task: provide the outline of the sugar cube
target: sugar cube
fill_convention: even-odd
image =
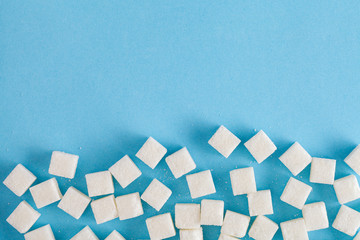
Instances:
[[[172,191],[162,183],[156,179],[153,179],[153,180],[141,196],[141,199],[148,203],[149,205],[158,211],[160,211],[160,210],[172,194]]]
[[[108,237],[104,239],[106,240],[125,240],[125,239],[120,233],[115,230],[113,230],[110,235],[106,236]]]
[[[201,225],[207,225],[222,226],[223,222],[224,210],[224,201],[220,200],[216,200],[204,199],[201,202]]]
[[[303,147],[297,142],[295,142],[288,150],[279,157],[280,161],[289,169],[294,176],[298,175],[311,161],[312,159],[311,157]]]
[[[335,180],[333,186],[338,200],[340,204],[344,204],[355,200],[360,198],[360,190],[357,179],[354,175],[350,175],[345,177]]]
[[[120,220],[124,220],[137,217],[143,214],[143,210],[141,201],[140,196],[138,192],[134,193],[120,196],[116,198],[116,203]]]
[[[237,169],[230,171],[230,174],[231,184],[234,196],[256,192],[256,185],[254,172],[253,167],[249,167],[247,168],[243,168]]]
[[[142,147],[140,149],[136,154],[136,156],[151,168],[154,169],[167,152],[167,149],[158,142],[153,138],[149,137]]]
[[[230,154],[234,151],[236,147],[240,144],[241,140],[232,133],[226,128],[222,125],[221,125],[210,139],[208,142],[215,149],[226,158],[228,158]]]
[[[202,228],[198,229],[181,229],[180,232],[179,230],[180,240],[203,240],[203,233]]]
[[[55,238],[53,234],[53,232],[49,224],[42,227],[36,229],[25,234],[24,236],[25,240],[55,240]]]
[[[91,207],[97,224],[105,223],[118,217],[117,207],[116,207],[114,195],[111,195],[95,200],[91,202]]]
[[[88,192],[88,196],[91,197],[105,195],[114,193],[114,187],[112,177],[109,171],[100,171],[102,172],[98,172],[87,174],[85,175]]]
[[[220,233],[220,235],[218,239],[219,240],[237,240],[239,239],[226,234]]]
[[[262,191],[258,191],[254,193],[249,193],[247,196],[250,216],[254,216],[263,215],[273,214],[273,208],[272,204],[271,191],[269,190],[264,190]]]
[[[50,165],[49,170],[49,174],[72,179],[74,178],[78,162],[79,156],[63,152],[57,151],[53,151],[52,153]]]
[[[190,192],[192,198],[196,198],[204,196],[215,193],[216,191],[212,176],[210,170],[205,170],[207,171],[204,171],[192,174],[186,176],[186,178]]]
[[[282,232],[283,239],[286,240],[297,240],[295,239],[302,240],[307,240],[309,239],[308,236],[304,219],[302,218],[298,218],[296,219],[295,219],[280,223],[280,227]]]
[[[192,203],[184,204],[177,203],[175,206],[175,224],[177,228],[182,229],[199,229],[200,227],[200,217],[201,219],[200,210],[200,204],[196,204]]]
[[[3,182],[3,184],[18,196],[22,196],[27,190],[33,184],[36,179],[36,177],[27,169],[21,164],[18,164],[7,177]]]
[[[314,202],[316,203],[307,204],[303,207],[302,212],[306,227],[307,231],[310,231],[324,229],[329,227],[329,223],[327,215],[326,207],[324,202]]]
[[[284,190],[280,198],[280,200],[284,201],[290,205],[295,207],[301,210],[303,207],[309,195],[312,190],[312,187],[294,178],[291,177],[286,185]]]
[[[87,226],[83,228],[83,229],[70,239],[71,240],[99,240],[99,239],[91,229],[89,226]]]
[[[344,161],[359,175],[360,175],[360,145],[358,145],[345,159]]]
[[[128,185],[134,181],[142,174],[138,167],[135,164],[130,158],[127,154],[112,166],[108,169],[117,181],[118,181],[122,188],[126,188]]]
[[[62,198],[62,194],[61,193],[56,179],[54,178],[48,180],[34,186],[30,188],[30,191],[35,203],[38,209],[48,205],[58,201]]]
[[[244,237],[247,231],[250,221],[250,217],[245,215],[228,210],[227,209],[225,216],[223,224],[221,228],[221,233],[240,238]]]
[[[169,212],[164,214],[159,215],[146,219],[146,223],[149,234],[151,239],[164,239],[172,237],[176,235],[176,234],[172,218]]]
[[[250,237],[256,240],[271,240],[274,236],[278,229],[279,228],[277,224],[268,218],[264,216],[258,215],[250,228],[249,233]]]
[[[261,130],[258,133],[246,142],[245,141],[244,145],[259,164],[262,162],[275,152],[277,148],[268,136]]]
[[[360,212],[356,211],[351,208],[344,205],[342,205],[339,210],[337,215],[332,225],[332,227],[350,236],[354,236],[356,232],[360,226]]]
[[[61,200],[58,205],[58,207],[76,219],[79,219],[87,207],[91,200],[91,198],[90,198],[75,188],[70,186]]]
[[[9,224],[15,228],[19,233],[26,233],[34,224],[40,216],[40,213],[33,209],[26,201],[22,201],[15,209],[11,214],[6,220]]]
[[[336,164],[336,160],[331,159],[319,158],[312,158],[310,176],[310,182],[316,183],[329,184],[333,184],[334,182]]]
[[[176,179],[188,173],[196,168],[196,165],[186,147],[183,147],[183,148],[165,158],[165,160],[172,173]]]

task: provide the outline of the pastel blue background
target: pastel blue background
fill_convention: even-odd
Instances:
[[[36,184],[49,179],[48,168],[52,150],[60,150],[80,155],[76,176],[73,180],[58,178],[62,193],[71,185],[87,193],[84,174],[107,169],[125,154],[129,154],[144,174],[124,190],[115,182],[116,196],[137,191],[142,193],[155,176],[173,190],[173,194],[160,213],[171,212],[173,216],[175,202],[198,202],[202,199],[191,200],[185,177],[175,181],[164,160],[153,171],[134,156],[148,136],[153,136],[172,153],[183,146],[187,146],[197,165],[196,171],[211,169],[218,193],[203,198],[224,199],[226,209],[248,214],[246,196],[233,197],[228,172],[234,168],[254,166],[258,190],[271,189],[275,214],[268,216],[278,223],[302,216],[300,211],[280,201],[279,197],[291,174],[277,159],[294,141],[299,141],[312,156],[337,159],[336,179],[354,173],[342,160],[360,141],[359,107],[360,99],[360,3],[356,1],[105,1],[10,1],[0,0],[0,176],[2,182],[17,163],[22,163],[38,177]],[[148,239],[145,219],[158,213],[144,202],[145,215],[126,221],[115,220],[97,226],[89,207],[78,222],[52,204],[39,210],[42,215],[32,229],[50,223],[58,240],[68,239],[88,224],[102,240],[115,228],[128,239]],[[35,207],[29,191],[19,199],[1,183],[0,239],[22,239],[21,235],[4,221],[23,199]],[[272,157],[258,165],[242,144],[256,133],[262,128],[279,148]],[[242,139],[242,143],[227,160],[206,143],[222,123]],[[314,187],[307,202],[325,201],[331,225],[339,208],[332,186],[309,183],[309,165],[297,178]],[[311,239],[351,239],[344,234],[331,228],[308,233]],[[217,239],[220,227],[204,227],[204,239]],[[360,211],[360,200],[346,204]],[[277,231],[276,239],[281,239],[281,232]]]

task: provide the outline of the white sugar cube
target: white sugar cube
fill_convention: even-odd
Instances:
[[[223,222],[224,212],[224,201],[220,200],[215,200],[203,199],[201,202],[201,225],[207,225],[222,226]]]
[[[231,184],[234,196],[256,192],[256,185],[254,172],[253,167],[249,167],[247,168],[236,169],[231,171],[230,170],[230,174]]]
[[[176,234],[172,218],[169,212],[164,214],[159,215],[146,219],[146,223],[149,234],[151,239],[164,239],[172,237],[176,235]]]
[[[359,175],[360,175],[360,145],[358,145],[345,159],[344,161]]]
[[[15,209],[11,214],[6,220],[6,221],[20,233],[26,233],[34,224],[40,216],[40,213],[33,209],[26,201],[22,201]]]
[[[181,240],[203,240],[203,232],[202,228],[198,229],[182,229],[179,231],[180,239]]]
[[[172,154],[168,156],[165,160],[167,164],[175,178],[178,178],[188,173],[196,168],[196,165],[186,147],[183,147],[183,148]]]
[[[294,176],[298,175],[311,161],[312,159],[311,157],[303,147],[297,142],[295,142],[288,150],[279,157],[280,161],[289,169]]]
[[[36,229],[25,234],[24,236],[25,240],[55,240],[55,238],[53,234],[53,232],[49,224],[42,227]]]
[[[312,158],[311,168],[310,175],[310,182],[316,183],[329,184],[333,184],[334,182],[336,164],[336,160],[331,159],[319,158]]]
[[[50,165],[49,170],[49,174],[72,179],[74,178],[78,162],[79,156],[63,152],[57,151],[53,151],[52,153]]]
[[[151,137],[149,137],[142,147],[140,149],[136,154],[136,156],[151,168],[154,169],[167,152],[167,149],[154,139]]]
[[[115,230],[113,230],[110,235],[109,235],[104,239],[107,240],[125,240],[125,239],[120,233]]]
[[[142,174],[138,167],[135,164],[130,158],[127,154],[112,166],[108,169],[117,181],[118,181],[122,188],[126,188],[128,185],[134,181]]]
[[[89,226],[87,226],[83,228],[83,229],[70,239],[71,240],[99,240],[99,239],[91,229]]]
[[[302,218],[299,218],[295,219],[280,223],[280,227],[282,232],[283,239],[286,240],[307,240],[309,239],[308,236],[304,219]]]
[[[91,197],[105,195],[114,193],[114,187],[112,177],[109,171],[100,171],[102,172],[98,172],[87,174],[85,175],[88,192],[88,196]]]
[[[162,183],[156,179],[153,179],[153,180],[141,196],[142,201],[143,200],[151,206],[158,211],[160,211],[160,210],[172,194],[172,191]]]
[[[247,196],[250,216],[254,216],[263,215],[273,214],[273,208],[272,204],[271,191],[269,190],[262,190],[264,191],[260,191],[253,193],[249,193]]]
[[[116,207],[114,195],[111,195],[95,200],[91,202],[91,207],[97,224],[105,223],[118,217],[117,207]]]
[[[204,196],[215,193],[216,191],[212,176],[210,170],[205,170],[207,171],[204,171],[192,174],[186,176],[186,178],[190,192],[192,198],[196,198]]]
[[[218,239],[219,240],[237,240],[239,239],[232,236],[226,234],[220,233],[220,235]]]
[[[90,198],[75,188],[70,186],[61,200],[58,205],[58,207],[76,219],[79,219],[87,207],[91,200],[91,198]]]
[[[21,164],[18,164],[7,177],[3,182],[3,184],[18,196],[22,196],[27,190],[33,184],[36,179],[36,177],[27,169]]]
[[[228,210],[227,209],[225,216],[223,224],[221,228],[221,233],[240,238],[244,237],[247,231],[249,225],[250,219],[250,217],[245,215]]]
[[[181,204],[177,203],[175,206],[175,224],[177,228],[182,229],[199,229],[200,227],[200,217],[201,219],[200,210],[200,204],[189,203],[187,204]]]
[[[277,148],[268,136],[261,130],[258,133],[246,142],[245,141],[244,145],[259,164],[262,162],[275,152]]]
[[[332,227],[350,236],[354,236],[356,232],[360,226],[360,212],[356,211],[351,208],[344,205],[343,204],[340,208],[338,213],[332,225]]]
[[[61,193],[56,179],[54,178],[48,180],[34,186],[30,188],[30,191],[35,203],[38,209],[48,205],[58,201],[62,198],[62,194]]]
[[[215,149],[226,158],[228,158],[230,154],[234,151],[236,147],[240,144],[241,140],[228,130],[228,129],[221,125],[210,139],[208,142]]]
[[[274,236],[278,229],[279,228],[277,224],[268,218],[264,216],[258,215],[250,228],[249,233],[250,237],[256,240],[271,240]]]
[[[141,201],[140,196],[138,192],[134,193],[120,196],[116,198],[116,203],[120,220],[124,220],[137,217],[143,214],[143,210]]]
[[[338,200],[340,204],[344,204],[355,200],[360,198],[360,191],[358,182],[355,176],[354,175],[351,175],[335,180],[333,186]]]
[[[305,205],[302,210],[303,217],[306,225],[307,231],[310,231],[324,229],[329,227],[329,223],[327,215],[326,207],[324,202],[315,202],[317,203],[313,203]]]
[[[294,178],[291,177],[286,185],[284,190],[280,198],[280,200],[284,201],[290,205],[295,207],[301,210],[303,207],[309,195],[312,190],[312,187]]]

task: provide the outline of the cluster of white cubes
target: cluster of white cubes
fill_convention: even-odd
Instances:
[[[257,162],[260,163],[262,162],[275,152],[277,148],[270,138],[266,135],[264,131],[260,130],[259,132],[246,142],[245,141],[244,145],[248,150]]]
[[[149,137],[142,147],[140,149],[136,154],[136,157],[143,161],[146,164],[151,168],[154,169],[165,155],[167,151],[168,150],[153,138]]]
[[[240,144],[241,140],[232,133],[225,127],[224,126],[220,126],[215,133],[210,139],[208,142],[211,146],[215,149],[226,158],[228,158],[238,145]]]
[[[165,158],[165,160],[169,168],[176,179],[188,173],[196,168],[196,165],[189,152],[186,147],[183,147],[183,148],[170,155]]]
[[[152,207],[158,211],[160,211],[160,210],[172,194],[172,191],[162,183],[156,179],[153,179],[153,180],[141,196],[141,199],[147,203]]]
[[[99,240],[99,239],[91,229],[89,226],[87,226],[83,228],[83,229],[70,239],[71,240]]]
[[[335,180],[333,186],[338,200],[340,204],[344,204],[355,200],[360,198],[360,190],[359,185],[357,179],[354,175],[351,175]]]
[[[312,187],[294,178],[291,177],[286,185],[284,190],[280,198],[283,201],[287,203],[292,206],[301,210],[305,204],[306,201],[309,195],[312,190]]]
[[[279,157],[280,161],[287,167],[294,176],[297,176],[305,167],[311,163],[312,158],[304,148],[297,142],[295,142],[288,150]]]
[[[205,170],[207,171],[204,171],[192,174],[186,176],[186,178],[190,192],[192,199],[197,198],[212,194],[216,192],[215,186],[213,180],[210,170]]]
[[[37,177],[33,174],[21,164],[18,164],[7,177],[3,182],[4,185],[8,188],[15,194],[18,196],[22,196],[30,187],[35,181]]]

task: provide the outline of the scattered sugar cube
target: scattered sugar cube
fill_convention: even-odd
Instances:
[[[249,193],[247,196],[250,216],[254,216],[263,215],[273,214],[273,208],[272,204],[271,191],[269,190],[262,190],[264,191],[260,191],[253,193]]]
[[[247,168],[243,168],[237,169],[230,171],[230,174],[231,184],[234,196],[256,192],[256,185],[254,172],[253,167],[249,167]]]
[[[237,240],[239,239],[226,234],[220,233],[220,235],[218,239],[219,240]]]
[[[226,128],[222,125],[221,125],[215,133],[210,139],[208,142],[215,149],[226,158],[228,158],[230,154],[234,151],[236,147],[240,144],[241,140],[232,133]]]
[[[109,234],[107,238],[104,239],[107,240],[125,240],[125,239],[120,233],[115,230],[113,230],[110,235]]]
[[[280,161],[289,169],[294,176],[298,175],[311,161],[312,159],[311,157],[303,147],[297,142],[295,142],[288,150],[279,157]]]
[[[26,201],[22,201],[15,209],[11,214],[6,220],[6,221],[20,233],[26,233],[34,224],[40,216],[40,213],[33,209]]]
[[[250,219],[250,217],[245,215],[228,210],[227,209],[225,216],[223,224],[221,228],[221,232],[222,234],[226,234],[231,236],[240,238],[244,237],[247,231],[249,225]]]
[[[116,198],[116,203],[120,220],[124,220],[137,217],[143,214],[143,210],[141,201],[140,196],[138,192],[134,193],[120,196]]]
[[[128,185],[134,181],[142,174],[138,167],[135,164],[130,158],[128,155],[126,155],[122,158],[111,167],[110,166],[109,170],[116,180],[118,181],[122,188],[126,188]]]
[[[153,180],[141,196],[141,199],[145,201],[147,203],[152,207],[158,211],[160,211],[160,210],[172,194],[172,191],[162,183],[156,179],[153,179]]]
[[[198,229],[182,229],[179,231],[180,239],[181,240],[203,240],[203,232],[202,228]]]
[[[324,202],[318,202],[314,203],[308,204],[303,207],[302,212],[306,227],[307,231],[310,231],[324,229],[329,227],[329,223],[327,215],[326,207]]]
[[[136,156],[151,168],[154,169],[167,152],[167,149],[154,139],[151,137],[149,137],[142,147],[140,149],[136,154]]]
[[[55,240],[55,238],[53,234],[53,232],[49,224],[42,227],[36,229],[25,234],[24,236],[25,240]]]
[[[50,165],[49,170],[49,174],[72,179],[74,178],[78,162],[79,156],[63,152],[57,151],[53,151],[52,153]]]
[[[89,226],[87,226],[85,227],[73,237],[69,240],[99,240],[99,239],[94,233]]]
[[[302,218],[298,218],[296,219],[295,219],[280,223],[280,227],[282,232],[283,239],[286,240],[293,240],[297,239],[302,240],[307,240],[309,239],[308,236],[304,219]]]
[[[85,175],[88,192],[88,196],[91,197],[105,195],[114,193],[114,187],[112,177],[109,171],[100,171],[102,172],[98,172],[87,174]]]
[[[62,198],[62,194],[61,193],[56,179],[54,178],[48,180],[34,186],[30,188],[30,191],[35,203],[38,209],[48,205],[58,201]]]
[[[223,222],[224,212],[224,201],[220,200],[215,200],[203,199],[201,202],[201,225],[207,225],[222,226]]]
[[[207,171],[204,171],[188,175],[186,177],[190,192],[192,198],[196,198],[204,196],[215,193],[216,191],[212,176],[210,170],[205,170]]]
[[[335,180],[333,186],[338,200],[340,204],[344,204],[355,200],[360,198],[360,191],[357,179],[354,175],[350,175],[345,177]]]
[[[118,217],[117,207],[116,207],[114,195],[111,195],[95,200],[91,202],[91,207],[97,224],[105,223]]]
[[[316,183],[329,184],[333,184],[334,182],[336,164],[336,160],[331,159],[319,158],[312,158],[311,168],[310,175],[310,182]]]
[[[151,239],[164,239],[172,237],[176,235],[176,234],[172,218],[170,213],[167,213],[159,215],[146,219],[146,223],[149,234]]]
[[[257,134],[247,141],[244,145],[259,164],[262,162],[275,152],[277,148],[268,136],[261,130],[257,133]]]
[[[186,147],[183,147],[183,148],[172,154],[168,156],[165,160],[172,173],[176,179],[188,173],[196,168],[196,165]]]
[[[89,204],[91,200],[91,198],[90,198],[75,188],[73,187],[69,187],[65,194],[60,202],[59,201],[58,207],[76,219],[79,219]]]
[[[332,225],[332,227],[350,236],[354,236],[356,232],[360,226],[360,212],[356,211],[351,208],[344,205],[343,204],[340,208],[338,213]]]
[[[344,161],[359,175],[360,175],[360,145],[358,145],[345,159]]]
[[[3,182],[3,184],[18,196],[22,196],[27,190],[33,184],[36,179],[36,177],[27,169],[21,164],[18,164],[7,177]]]
[[[178,229],[199,229],[200,227],[200,217],[201,219],[200,210],[200,204],[189,203],[187,204],[181,204],[177,203],[175,206],[175,224]]]
[[[274,236],[278,229],[279,228],[277,224],[268,218],[264,216],[258,215],[260,216],[257,216],[251,227],[249,231],[249,236],[254,239],[257,240],[271,240]]]
[[[312,190],[312,187],[294,178],[291,177],[286,185],[284,190],[280,198],[280,200],[284,201],[290,205],[295,207],[301,210],[303,207],[309,195]]]

